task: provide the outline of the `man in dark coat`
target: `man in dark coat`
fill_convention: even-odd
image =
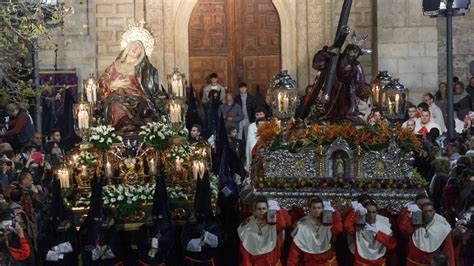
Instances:
[[[138,245],[139,259],[139,265],[164,265],[169,256],[174,244],[176,236],[176,227],[174,221],[171,219],[166,188],[165,177],[163,176],[159,176],[156,185],[152,210],[152,221],[141,226],[139,230],[139,241]]]
[[[239,83],[239,95],[234,97],[234,102],[241,106],[243,115],[244,116],[243,120],[239,123],[239,139],[241,140],[247,138],[248,127],[251,123],[255,122],[255,117],[256,101],[255,97],[248,93],[247,83]]]
[[[196,190],[194,206],[194,210],[187,223],[183,228],[181,236],[181,244],[184,251],[185,259],[185,265],[194,266],[194,265],[211,266],[215,265],[214,259],[222,243],[222,232],[219,223],[214,217],[211,205],[211,195],[209,179],[209,175],[206,171],[202,179],[198,178],[196,186]]]

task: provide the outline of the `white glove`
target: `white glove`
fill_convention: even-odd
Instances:
[[[204,237],[203,242],[207,244],[212,248],[216,248],[218,245],[218,237],[215,235],[207,231],[204,231]]]
[[[201,252],[202,247],[202,243],[201,239],[197,238],[195,239],[191,239],[188,243],[186,249],[186,250],[192,252]]]
[[[359,213],[361,215],[366,215],[367,213],[367,209],[360,203],[356,202],[352,202],[352,206],[354,210],[355,211]]]
[[[112,248],[108,248],[104,253],[102,257],[102,260],[115,258],[115,256],[112,250],[110,249]]]
[[[367,223],[366,222],[365,228],[366,230],[374,233],[375,234],[377,234],[379,231],[376,227],[371,225]]]
[[[64,242],[60,244],[54,247],[53,246],[53,250],[62,254],[65,254],[73,252],[73,249],[71,244],[69,243],[71,242]]]
[[[91,256],[92,261],[96,261],[101,257],[100,252],[100,246],[98,245],[90,252],[92,253]]]
[[[49,250],[46,256],[46,261],[48,261],[57,262],[59,259],[59,255],[56,251],[50,250]]]
[[[335,212],[335,209],[331,206],[331,202],[329,201],[325,201],[323,202],[324,210],[327,211]]]
[[[151,244],[151,248],[158,249],[159,247],[159,243],[158,238],[152,238]]]
[[[280,207],[277,201],[273,200],[268,200],[268,209],[270,210],[274,210],[279,211],[280,209]]]
[[[418,206],[418,205],[414,203],[411,203],[407,205],[407,207],[408,211],[412,213],[415,212],[420,212],[421,210]]]
[[[233,179],[234,177],[234,181],[237,185],[241,185],[241,176],[239,174],[235,173],[234,174]]]
[[[158,250],[154,248],[151,248],[148,253],[148,256],[151,258],[155,258],[156,254]]]

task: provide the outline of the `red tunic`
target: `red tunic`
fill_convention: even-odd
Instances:
[[[385,265],[386,258],[386,254],[382,257],[376,260],[368,260],[360,256],[358,252],[357,243],[354,246],[354,266],[378,266]],[[351,209],[345,219],[344,224],[344,228],[348,234],[353,235],[355,240],[356,229],[355,225],[357,218],[357,214]],[[382,244],[388,249],[394,249],[397,243],[394,236],[390,236],[380,231],[376,234],[375,239]]]
[[[242,262],[241,266],[281,266],[280,258],[281,252],[281,248],[284,240],[280,236],[281,231],[287,227],[287,222],[282,211],[277,211],[277,221],[276,228],[278,235],[277,239],[277,243],[273,251],[260,255],[253,255],[248,252],[243,245],[241,241],[240,246],[240,250],[242,258]]]
[[[337,266],[336,253],[333,245],[330,250],[320,254],[312,254],[304,252],[298,248],[294,241],[292,241],[288,258],[287,266]],[[333,224],[331,228],[331,233],[334,240],[342,231],[342,220],[339,213],[337,211],[333,213],[332,217],[333,221]]]
[[[413,242],[412,237],[413,232],[415,231],[412,225],[411,218],[407,209],[402,209],[400,216],[400,231],[405,234],[409,236],[408,251],[407,266],[414,266],[431,265],[432,255],[438,251],[444,252],[449,258],[449,266],[455,266],[455,262],[454,251],[453,247],[452,238],[450,234],[446,237],[443,243],[438,250],[432,253],[428,253],[421,250],[416,247]]]
[[[20,248],[15,248],[7,246],[9,252],[12,257],[17,261],[25,261],[30,255],[30,247],[28,243],[25,238],[26,237],[21,237],[19,238],[20,242]]]

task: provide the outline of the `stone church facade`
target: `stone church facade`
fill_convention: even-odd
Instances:
[[[279,27],[278,39],[274,36],[267,39],[279,47],[277,54],[272,54],[278,62],[273,64],[274,68],[288,69],[291,74],[296,77],[301,91],[314,80],[316,73],[311,67],[313,55],[325,45],[332,45],[341,7],[343,0],[89,0],[79,4],[72,0],[65,0],[74,6],[76,13],[69,18],[71,30],[57,40],[61,43],[71,41],[68,46],[60,45],[57,56],[58,68],[77,68],[81,80],[91,72],[99,75],[111,63],[119,53],[121,35],[128,24],[135,21],[145,20],[156,39],[155,49],[150,61],[159,69],[161,82],[166,83],[166,76],[176,67],[196,82],[205,76],[204,70],[190,77],[190,70],[200,52],[195,52],[197,38],[191,37],[201,30],[196,26],[201,22],[206,23],[206,19],[216,19],[213,10],[205,10],[206,6],[225,7],[223,14],[223,30],[230,34],[244,24],[241,20],[261,19],[260,12],[267,10],[269,15],[264,19],[272,21]],[[436,90],[439,80],[445,80],[445,23],[443,19],[432,19],[422,16],[421,1],[405,0],[354,0],[349,25],[359,35],[370,35],[365,47],[373,49],[373,54],[360,57],[368,81],[380,70],[387,70],[409,88],[414,102],[419,101],[420,93]],[[474,16],[472,12],[463,17],[454,17],[454,74],[465,81],[469,78],[469,62],[474,60]],[[235,49],[250,41],[261,42],[258,35],[253,37],[247,31],[233,39],[226,36],[221,41],[217,36],[217,44],[228,41],[230,47],[225,55],[232,61],[225,77],[231,84],[224,84],[231,88],[236,86],[237,81],[246,81],[246,68],[252,65],[252,57],[256,63],[263,62],[262,51],[257,50],[246,57],[244,49]],[[40,54],[41,68],[52,68],[54,64],[54,52],[48,51]],[[258,9],[253,13],[253,18],[249,14],[252,8]],[[210,25],[214,28],[222,17],[218,17],[216,23]],[[206,57],[211,55],[213,51],[207,51]],[[250,67],[248,73],[255,72]],[[233,74],[243,72],[232,78]],[[238,16],[239,12],[247,16]]]

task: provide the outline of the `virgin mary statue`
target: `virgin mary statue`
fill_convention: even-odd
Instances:
[[[148,60],[147,53],[148,47],[146,48],[141,40],[130,40],[126,45],[114,62],[105,70],[104,74],[100,77],[99,84],[102,90],[102,94],[104,117],[106,123],[111,125],[115,128],[117,133],[122,135],[136,132],[141,126],[150,121],[156,120],[162,107],[162,101],[164,97],[159,89],[158,71]]]

